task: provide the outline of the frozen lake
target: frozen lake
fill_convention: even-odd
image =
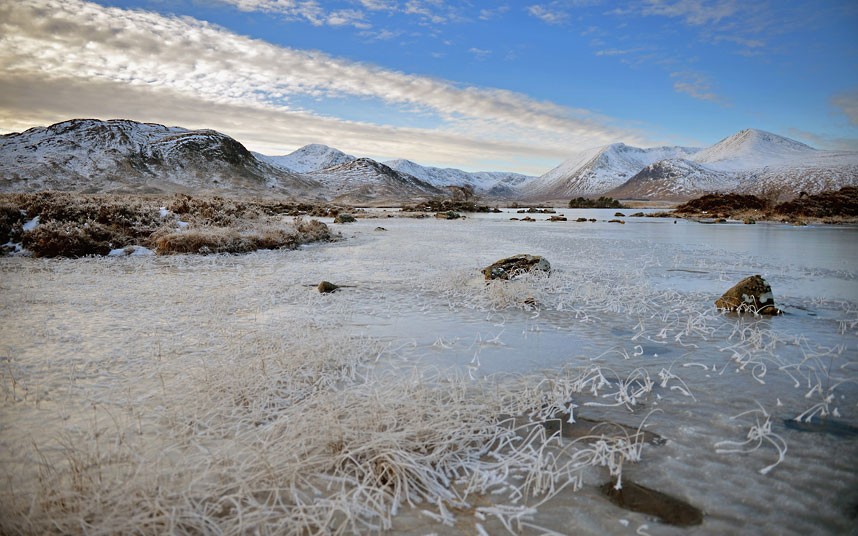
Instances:
[[[612,505],[597,490],[611,476],[605,464],[573,469],[581,488],[550,492],[547,502],[506,492],[516,487],[515,460],[499,450],[496,468],[481,449],[440,480],[440,488],[476,490],[458,510],[425,501],[411,506],[392,491],[382,497],[398,506],[388,515],[365,514],[377,526],[400,533],[501,533],[507,523],[515,532],[579,534],[844,534],[858,521],[858,411],[858,227],[708,224],[680,220],[624,217],[625,224],[608,223],[616,210],[559,210],[571,220],[583,215],[599,222],[510,222],[513,213],[469,215],[465,220],[379,218],[333,227],[345,236],[341,242],[239,256],[188,256],[63,260],[0,258],[0,352],[3,399],[0,420],[0,476],[7,482],[1,528],[40,532],[50,517],[53,530],[102,533],[143,525],[143,532],[291,532],[312,515],[350,531],[368,532],[370,526],[345,522],[381,500],[344,476],[326,480],[320,473],[345,470],[338,454],[382,435],[353,436],[366,428],[389,434],[402,424],[400,440],[441,415],[451,423],[470,422],[473,411],[494,420],[511,411],[557,404],[582,417],[644,427],[668,440],[664,445],[643,445],[639,461],[625,461],[621,476],[679,498],[705,511],[703,525],[681,529]],[[718,313],[713,301],[740,279],[758,273],[766,278],[784,315],[763,318]],[[520,253],[540,254],[551,262],[553,274],[485,284],[480,269],[500,258]],[[784,423],[800,415],[833,419],[840,427],[821,432],[795,430]],[[323,279],[345,287],[321,296],[314,287]],[[562,459],[565,439],[553,438],[551,459]],[[348,463],[379,465],[381,458],[353,456]],[[385,472],[373,482],[398,490]]]

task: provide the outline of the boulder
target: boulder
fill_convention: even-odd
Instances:
[[[555,216],[550,216],[547,221],[558,222],[564,222],[568,219],[564,216],[553,215]]]
[[[335,217],[334,222],[339,224],[355,222],[357,220],[350,214],[344,213],[340,213]]]
[[[726,311],[749,312],[756,314],[776,315],[782,312],[775,306],[771,287],[761,275],[755,275],[743,279],[723,294],[715,303],[718,308]]]
[[[328,281],[321,281],[317,287],[318,291],[321,293],[331,293],[335,291],[340,288],[340,287]]]
[[[521,254],[499,260],[482,270],[486,280],[491,280],[495,279],[508,280],[523,273],[537,271],[550,272],[550,264],[544,257],[525,254]]]
[[[452,220],[461,218],[461,215],[459,213],[452,211],[447,211],[445,212],[439,212],[435,214],[435,218],[439,219],[443,219]]]

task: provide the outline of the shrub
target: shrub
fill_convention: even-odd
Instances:
[[[610,197],[602,196],[596,199],[581,197],[572,200],[568,203],[569,208],[625,208],[619,201]]]
[[[129,238],[120,229],[95,222],[87,222],[83,225],[54,221],[40,223],[35,229],[22,233],[22,245],[36,257],[79,257],[91,255],[106,255],[111,249],[125,245],[129,242]]]

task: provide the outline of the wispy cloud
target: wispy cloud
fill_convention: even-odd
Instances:
[[[491,56],[492,52],[491,50],[484,49],[473,47],[468,50],[469,54],[470,53],[478,60],[484,60]]]
[[[77,0],[25,0],[0,4],[0,63],[5,69],[0,81],[4,122],[33,112],[20,102],[29,101],[27,85],[43,89],[40,109],[49,108],[62,119],[82,113],[75,97],[45,94],[48,88],[61,93],[63,87],[76,87],[83,95],[96,86],[118,115],[122,115],[121,103],[137,102],[145,94],[153,107],[149,113],[167,115],[181,108],[176,103],[203,111],[193,126],[204,126],[199,118],[225,123],[221,110],[256,110],[245,119],[238,112],[230,116],[235,122],[232,129],[252,133],[241,140],[252,144],[255,139],[271,138],[271,124],[290,125],[289,140],[295,137],[294,125],[299,123],[304,132],[323,131],[340,137],[342,146],[362,144],[401,148],[405,140],[413,140],[415,145],[399,154],[415,156],[430,138],[453,139],[465,146],[500,146],[523,155],[525,150],[561,154],[576,145],[594,146],[623,139],[633,143],[646,143],[631,130],[615,127],[610,119],[500,89],[461,86],[453,83],[340,59],[320,52],[285,48],[233,34],[223,29],[194,19],[162,16],[156,13],[109,8]],[[390,135],[400,131],[384,125],[384,108],[379,108],[379,124],[360,124],[295,108],[293,102],[296,97],[363,99],[412,108],[436,116],[442,126],[433,130],[409,129],[410,136]],[[489,130],[469,129],[473,125],[492,125]]]
[[[527,11],[530,15],[539,19],[549,24],[560,24],[566,21],[569,17],[568,12],[560,6],[549,4],[536,4],[528,6]]]
[[[705,75],[695,72],[683,71],[685,72],[674,72],[670,74],[670,77],[675,80],[673,87],[675,91],[686,94],[697,100],[707,101],[722,104],[725,100],[711,90],[711,83]]]
[[[271,13],[278,14],[290,20],[302,20],[317,26],[327,25],[334,26],[352,26],[359,29],[368,29],[371,25],[366,22],[364,13],[356,9],[327,10],[314,0],[217,0],[221,3],[231,5],[242,11]]]
[[[838,108],[848,119],[850,123],[855,126],[858,126],[858,88],[850,91],[839,93],[831,97],[831,103]]]
[[[719,22],[738,13],[743,2],[735,0],[647,0],[642,7],[643,14],[682,18],[687,24],[700,25]]]

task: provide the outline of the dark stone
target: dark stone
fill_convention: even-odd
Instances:
[[[520,274],[536,270],[546,272],[550,272],[550,263],[542,257],[525,254],[520,254],[508,258],[502,259],[483,269],[482,272],[487,280],[499,279],[504,280],[509,280]]]
[[[621,212],[617,212],[613,215],[616,217],[626,217],[626,215]]]
[[[334,222],[339,224],[355,222],[357,220],[352,215],[345,213],[340,213],[335,217]]]
[[[452,220],[461,218],[461,215],[459,213],[452,211],[448,211],[444,212],[440,212],[435,214],[435,218],[440,219]]]
[[[776,315],[782,313],[775,305],[771,287],[761,275],[754,275],[744,279],[728,290],[715,302],[716,307],[723,310],[741,312],[751,312],[756,314]]]
[[[700,525],[703,520],[703,511],[681,500],[666,494],[635,483],[626,479],[622,483],[621,489],[616,489],[615,482],[608,482],[600,487],[600,491],[614,504],[624,509],[657,517],[663,522],[675,526],[689,526]]]
[[[383,227],[379,226],[375,228],[375,231],[387,231],[387,229]]]
[[[549,217],[547,221],[558,222],[564,222],[568,219],[564,216],[558,216],[557,215]]]
[[[624,224],[626,223],[622,220],[618,219],[613,219],[608,221],[610,223],[617,223]]]
[[[341,287],[327,281],[323,281],[319,283],[317,288],[320,293],[331,293],[335,291]]]
[[[577,222],[587,222],[588,220],[589,219],[582,217],[580,217],[575,220]]]

